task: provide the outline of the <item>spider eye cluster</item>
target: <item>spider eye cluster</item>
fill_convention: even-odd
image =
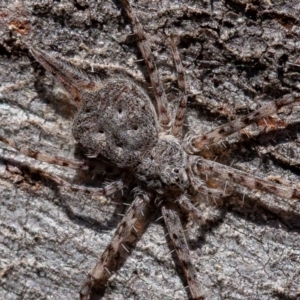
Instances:
[[[172,170],[172,173],[173,179],[176,183],[180,183],[179,173],[179,169],[177,168],[176,168]]]
[[[166,181],[167,179],[166,185],[168,185],[172,187],[172,188],[177,187],[182,190],[186,189],[188,185],[188,180],[186,172],[184,168],[182,167],[183,168],[175,167],[177,168],[172,168],[169,173],[167,177],[166,175]]]

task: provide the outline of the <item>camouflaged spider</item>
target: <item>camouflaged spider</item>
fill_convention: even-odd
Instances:
[[[181,222],[179,212],[184,211],[201,224],[206,221],[196,204],[202,194],[220,198],[224,191],[218,188],[214,189],[207,186],[203,176],[215,176],[221,180],[233,182],[249,188],[269,192],[288,199],[300,199],[300,190],[287,185],[280,185],[257,178],[236,169],[203,158],[197,154],[203,149],[219,142],[228,136],[265,117],[277,112],[281,107],[294,103],[298,98],[288,95],[265,106],[239,119],[221,126],[203,135],[195,135],[189,132],[184,135],[182,129],[187,104],[186,87],[183,68],[175,44],[175,40],[171,37],[171,46],[178,77],[179,97],[177,110],[172,117],[166,95],[144,32],[127,0],[122,0],[126,12],[130,20],[149,74],[155,100],[153,105],[148,95],[130,79],[111,79],[101,82],[82,73],[36,48],[30,50],[35,59],[61,82],[71,94],[78,107],[78,113],[73,125],[73,136],[82,147],[88,157],[104,159],[113,165],[130,171],[136,182],[135,199],[117,228],[114,237],[103,253],[80,291],[81,299],[88,299],[93,292],[101,289],[118,266],[118,260],[128,252],[127,245],[134,242],[145,225],[150,208],[155,206],[160,208],[172,242],[186,277],[192,299],[202,299],[204,296],[197,278],[197,274],[190,257],[188,248]],[[89,169],[85,163],[43,154],[33,150],[19,147],[12,140],[1,137],[2,141],[16,148],[21,152],[38,160],[79,169]],[[99,189],[73,185],[56,176],[45,174],[60,185],[75,190],[88,191],[108,196],[124,188],[124,182],[122,178]]]

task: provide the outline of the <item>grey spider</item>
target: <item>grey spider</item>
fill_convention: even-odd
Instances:
[[[78,112],[73,125],[73,134],[75,139],[84,150],[87,157],[103,159],[113,165],[130,172],[136,181],[135,199],[120,223],[111,242],[103,253],[80,291],[81,299],[89,299],[90,295],[103,287],[111,275],[118,267],[120,257],[127,255],[129,245],[135,241],[147,221],[147,214],[154,205],[160,208],[172,242],[186,277],[192,299],[203,299],[203,294],[189,252],[181,222],[179,212],[184,211],[201,224],[205,221],[200,210],[195,206],[202,194],[220,198],[224,190],[208,188],[202,176],[215,176],[224,181],[230,181],[251,188],[269,192],[288,199],[300,199],[300,191],[290,185],[278,185],[249,175],[243,172],[203,158],[197,154],[203,149],[219,142],[226,137],[263,118],[277,112],[282,107],[300,100],[299,98],[289,95],[264,106],[242,118],[219,127],[203,135],[195,135],[189,132],[184,135],[182,128],[187,104],[186,87],[183,68],[175,44],[175,40],[171,37],[171,46],[178,77],[179,97],[178,107],[173,117],[149,46],[142,28],[132,10],[128,0],[123,0],[123,5],[131,22],[150,77],[155,100],[154,105],[143,89],[129,79],[110,79],[102,82],[90,77],[36,48],[29,49],[35,59],[58,79],[71,94],[78,108]],[[56,176],[44,174],[59,184],[73,190],[89,191],[108,196],[124,188],[124,178],[98,189],[73,185]],[[85,163],[42,154],[31,149],[19,148],[21,152],[39,160],[80,169],[89,169]],[[11,140],[1,136],[1,140],[18,149],[18,146]]]

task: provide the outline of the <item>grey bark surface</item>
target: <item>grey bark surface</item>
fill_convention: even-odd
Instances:
[[[234,0],[222,1],[140,1],[131,2],[148,36],[171,103],[176,103],[176,77],[166,36],[173,33],[179,37],[178,47],[189,84],[189,105],[187,123],[197,131],[203,132],[247,113],[287,93],[300,91],[300,1],[257,1]],[[43,1],[25,0],[21,2],[1,0],[0,5],[0,134],[39,151],[71,158],[78,156],[71,130],[74,109],[69,103],[68,94],[30,56],[26,45],[35,45],[101,78],[128,75],[147,89],[147,75],[133,36],[129,22],[122,13],[120,1]],[[0,151],[0,299],[77,299],[80,286],[109,241],[126,207],[121,195],[108,199],[67,192],[41,177],[12,162],[19,161],[61,176],[71,182],[102,186],[97,176],[36,162],[1,144]],[[256,191],[248,191],[244,200],[238,187],[237,192],[212,206],[220,215],[216,222],[200,228],[191,223],[187,224],[191,253],[207,299],[300,299],[300,204]],[[151,224],[119,272],[112,277],[102,299],[188,299],[184,279],[164,236],[166,232],[162,220]],[[300,145],[299,104],[282,111],[281,119],[289,125],[266,133],[254,126],[241,136],[242,142],[231,141],[231,147],[212,154],[212,160],[218,154],[218,161],[244,170],[259,177],[299,185]]]

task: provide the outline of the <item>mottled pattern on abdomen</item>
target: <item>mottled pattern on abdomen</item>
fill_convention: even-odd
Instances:
[[[87,149],[87,155],[95,157],[103,157],[116,165],[120,167],[128,167],[138,163],[142,153],[153,148],[157,141],[158,137],[158,124],[155,111],[150,99],[139,86],[133,84],[128,80],[123,79],[109,80],[104,83],[97,93],[93,92],[90,97],[82,97],[89,100],[84,102],[75,120],[73,128],[73,134],[78,143],[82,145],[84,149]]]

